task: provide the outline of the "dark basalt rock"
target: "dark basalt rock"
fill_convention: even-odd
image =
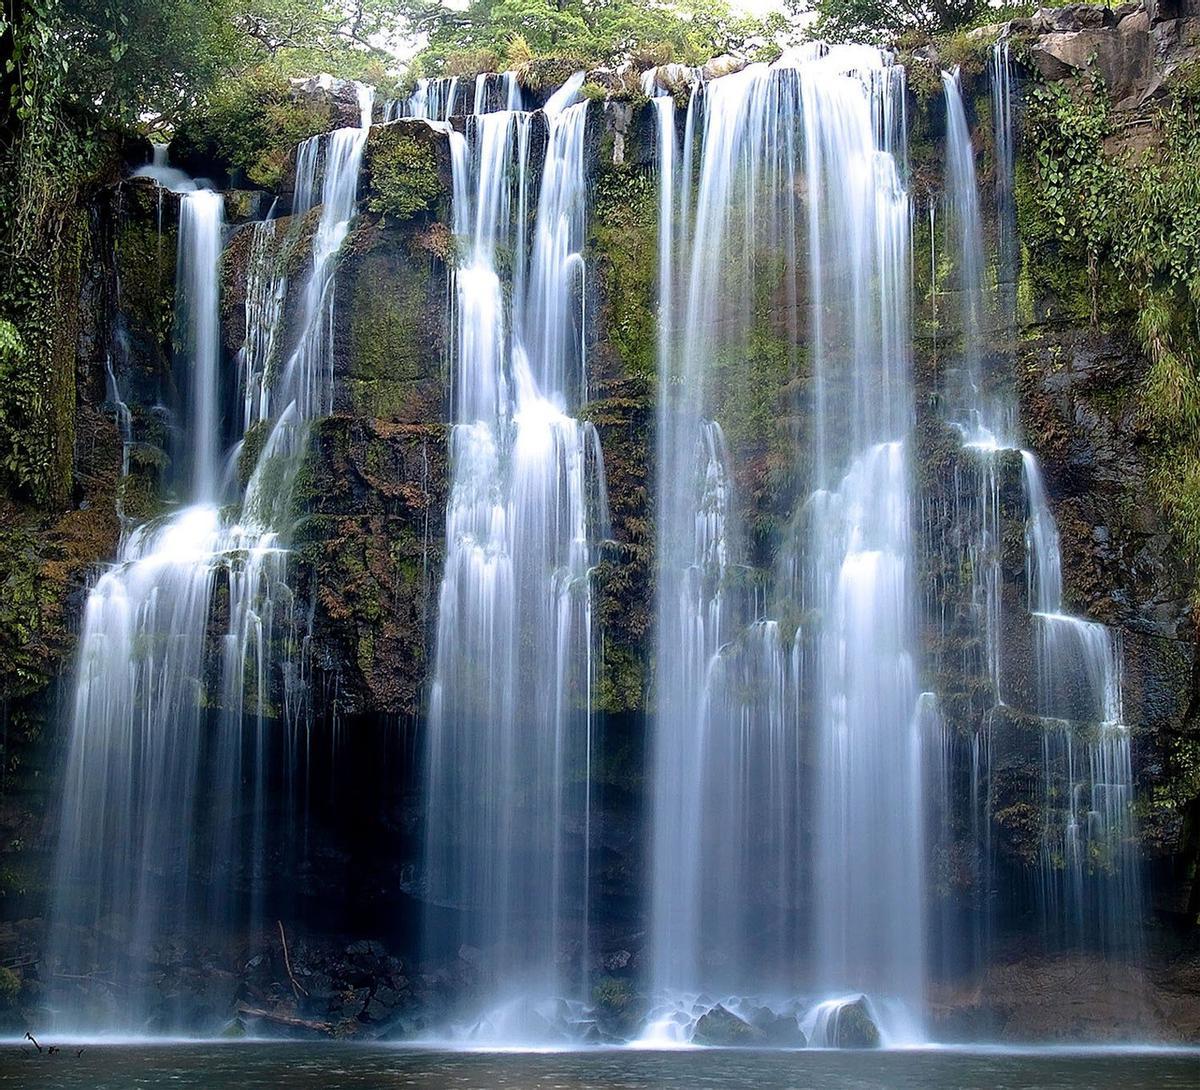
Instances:
[[[753,1027],[762,1031],[764,1035],[763,1043],[773,1047],[788,1048],[803,1048],[807,1046],[807,1040],[794,1013],[788,1014],[779,1014],[764,1006],[750,1016],[750,1022]]]

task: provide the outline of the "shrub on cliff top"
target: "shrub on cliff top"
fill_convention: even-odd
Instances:
[[[254,185],[272,189],[280,181],[289,156],[297,143],[310,136],[329,129],[331,121],[329,111],[308,99],[293,98],[289,81],[270,69],[260,68],[221,85],[180,125],[175,137],[175,155],[213,161],[226,168],[232,176],[244,178]]]

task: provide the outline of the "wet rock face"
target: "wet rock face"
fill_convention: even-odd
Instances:
[[[749,1022],[764,1034],[763,1043],[772,1047],[791,1048],[804,1048],[808,1044],[795,1013],[778,1013],[764,1006],[749,1016]]]
[[[1127,338],[1112,334],[1082,330],[1044,330],[1023,344],[1017,361],[1023,421],[1032,447],[1039,456],[1059,522],[1067,602],[1104,622],[1168,638],[1191,638],[1192,630],[1185,564],[1167,530],[1149,478],[1153,441],[1138,418],[1136,393],[1150,366]]]
[[[407,425],[335,415],[317,425],[314,452],[300,490],[302,518],[296,537],[296,592],[312,609],[313,672],[324,680],[313,688],[321,714],[419,715],[432,652],[431,632],[441,565],[447,483],[447,429],[441,425]]]
[[[443,237],[437,230],[402,230],[383,221],[363,221],[351,241],[336,287],[342,306],[334,310],[334,412],[362,418],[407,423],[432,423],[445,419],[449,327],[445,268],[435,251]]]
[[[693,1039],[696,1043],[714,1046],[731,1047],[751,1047],[757,1044],[766,1044],[767,1038],[765,1031],[738,1017],[722,1005],[718,1004],[700,1018],[696,1023]]]

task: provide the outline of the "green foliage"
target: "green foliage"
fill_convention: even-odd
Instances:
[[[1100,77],[1090,74],[1068,82],[1033,85],[1030,90],[1028,123],[1030,176],[1023,181],[1018,208],[1032,263],[1040,271],[1043,291],[1072,266],[1086,268],[1088,305],[1093,322],[1110,319],[1131,325],[1150,365],[1138,399],[1142,424],[1152,437],[1157,456],[1154,484],[1188,556],[1200,558],[1200,325],[1200,144],[1196,125],[1200,104],[1200,64],[1176,71],[1167,103],[1132,128],[1117,125]]]
[[[31,369],[24,366],[27,356],[25,345],[16,326],[4,319],[0,319],[0,392],[0,460],[0,466],[21,484],[31,483],[33,470],[38,466],[29,464],[22,433],[25,424],[40,417],[43,392]]]
[[[887,44],[906,32],[917,32],[927,35],[955,30],[968,26],[989,9],[986,0],[816,0],[812,7],[818,16],[809,29],[813,37],[832,42],[862,42]],[[788,0],[787,7],[794,11],[805,10],[804,0]]]
[[[42,23],[56,46],[65,96],[77,109],[113,122],[132,124],[148,114],[157,117],[156,125],[169,124],[212,88],[221,89],[227,80],[266,64],[283,74],[307,74],[329,67],[346,76],[383,75],[387,57],[374,42],[395,32],[403,23],[396,4],[387,0],[357,0],[353,5],[327,0],[41,0]]]
[[[292,152],[300,141],[330,128],[330,111],[307,99],[293,97],[289,82],[274,69],[264,66],[252,70],[240,77],[223,82],[186,117],[177,131],[175,142],[179,152],[195,154],[227,165],[235,179],[243,178],[253,185],[272,189],[281,180]]]
[[[306,76],[324,70],[346,78],[356,78],[379,84],[385,81],[394,61],[382,44],[394,40],[408,27],[404,0],[355,0],[350,4],[337,0],[234,0],[236,11],[234,21],[249,59],[246,68],[266,62],[285,75]]]
[[[656,372],[657,328],[656,278],[657,274],[657,189],[655,181],[645,173],[631,169],[612,168],[601,173],[597,183],[591,247],[596,254],[611,310],[605,316],[605,333],[629,375],[652,379]]]
[[[639,53],[654,53],[653,64],[671,60],[697,64],[725,51],[754,49],[773,33],[777,19],[766,22],[733,13],[725,0],[471,0],[464,10],[451,9],[433,0],[406,0],[406,14],[411,28],[428,36],[428,46],[418,57],[423,74],[431,75],[493,70],[501,57],[516,71],[536,57],[556,56],[573,58],[581,65],[612,63]]]
[[[372,138],[369,157],[370,183],[373,193],[367,204],[371,210],[404,221],[430,208],[442,190],[435,153],[429,142],[399,126],[389,126]]]

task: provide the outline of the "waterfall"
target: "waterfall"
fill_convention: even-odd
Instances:
[[[1033,610],[1038,712],[1045,721],[1043,744],[1044,802],[1040,888],[1043,925],[1049,942],[1098,943],[1108,952],[1136,953],[1140,947],[1141,884],[1134,840],[1132,759],[1129,731],[1123,717],[1123,655],[1120,631],[1064,613],[1058,532],[1035,456],[1021,452],[1029,511],[1026,534],[1031,606]]]
[[[868,992],[886,1017],[884,1031],[893,1041],[923,1037],[925,952],[922,748],[914,658],[911,511],[907,438],[912,423],[909,369],[909,204],[897,166],[903,151],[903,72],[877,60],[868,69],[859,50],[853,61],[870,73],[870,81],[813,79],[806,114],[810,236],[815,308],[821,315],[813,332],[813,367],[817,380],[818,488],[808,501],[812,548],[807,574],[807,603],[825,618],[817,638],[817,740],[819,765],[815,875],[818,982],[826,993]]]
[[[576,1034],[586,988],[588,903],[593,653],[591,569],[603,523],[603,478],[595,432],[574,416],[588,397],[583,332],[586,101],[579,101],[580,72],[533,115],[506,108],[477,113],[468,120],[466,139],[452,132],[455,234],[464,241],[464,259],[454,273],[451,483],[426,755],[426,947],[431,952],[473,949],[483,1001],[461,1012],[456,1028],[476,1040],[509,1043],[553,1040]],[[531,174],[530,146],[536,130],[545,140],[540,186]]]
[[[1014,116],[1014,76],[1008,37],[1002,37],[993,46],[989,59],[989,80],[996,167],[995,190],[995,209],[997,225],[997,259],[998,281],[1003,291],[1006,287],[1012,295],[1005,309],[1015,319],[1015,298],[1018,252],[1014,187],[1016,146]]]
[[[962,345],[957,367],[948,380],[946,394],[949,418],[957,423],[967,442],[983,449],[1000,445],[999,436],[1010,430],[999,408],[984,389],[981,354],[986,312],[983,241],[973,149],[959,85],[958,70],[941,73],[947,117],[945,189],[943,226],[955,259],[956,279],[952,289],[957,301],[955,318]]]
[[[223,241],[222,197],[157,164],[142,171],[182,193],[176,285],[181,385],[186,390],[179,432],[186,437],[187,506],[132,530],[113,565],[98,578],[87,599],[71,700],[50,961],[59,979],[90,980],[88,988],[51,988],[59,1023],[76,1029],[161,1031],[195,1025],[195,1013],[170,1001],[170,974],[178,970],[172,949],[193,932],[204,941],[221,941],[237,920],[259,924],[266,834],[260,813],[268,761],[298,749],[294,731],[270,733],[272,654],[280,630],[294,627],[286,581],[286,535],[291,523],[291,485],[305,452],[306,422],[330,409],[332,394],[332,315],[335,258],[349,228],[371,107],[370,92],[361,88],[362,126],[335,131],[325,139],[320,218],[293,351],[273,379],[272,362],[280,345],[285,288],[282,269],[268,251],[275,226],[256,225],[247,302],[247,336],[240,355],[241,434],[260,420],[270,430],[240,502],[221,455],[226,446],[219,334],[218,273]],[[305,144],[297,158],[310,200],[318,148]],[[221,590],[227,603],[225,628],[215,629]],[[163,975],[163,997],[147,985],[151,971]]]
[[[1065,612],[1058,528],[1034,453],[1021,449],[1015,435],[1015,398],[1011,389],[987,393],[980,359],[985,317],[984,253],[972,145],[956,73],[942,73],[947,116],[946,206],[960,296],[961,383],[946,399],[951,420],[963,435],[966,448],[980,459],[978,509],[983,512],[970,545],[973,579],[982,592],[977,598],[997,703],[1001,700],[999,573],[1000,528],[996,511],[997,459],[1004,450],[1019,450],[1026,514],[1027,598],[1032,615],[1036,707],[1031,710],[1042,719],[1043,825],[1039,893],[1047,942],[1099,942],[1109,949],[1135,949],[1140,912],[1140,880],[1133,850],[1132,765],[1128,728],[1123,725],[1120,632]],[[1012,200],[1013,145],[1011,64],[1006,41],[994,48],[991,64],[993,126],[997,160],[997,328],[1014,330],[1015,228]],[[986,717],[976,735],[991,753],[990,723]],[[975,839],[986,868],[991,846]],[[990,782],[990,766],[982,774]]]
[[[391,99],[384,104],[383,121],[388,122],[404,117],[418,118],[444,123],[452,117],[493,112],[520,112],[522,108],[522,94],[515,71],[499,73],[479,73],[471,83],[457,76],[430,78],[419,78],[408,97]]]
[[[101,575],[87,597],[74,682],[56,881],[57,959],[67,972],[83,975],[100,964],[117,976],[116,987],[135,996],[125,1011],[64,1010],[64,1020],[138,1027],[149,1017],[136,982],[148,963],[151,943],[188,922],[192,831],[196,813],[204,718],[202,712],[207,619],[215,572],[209,561],[219,522],[216,500],[216,451],[219,445],[216,374],[218,316],[217,269],[222,233],[222,198],[204,189],[182,193],[177,278],[181,297],[180,330],[190,382],[187,410],[211,435],[190,430],[191,487],[197,502],[167,519],[137,527],[125,541],[115,567]],[[135,946],[130,957],[102,949],[101,920]]]
[[[697,993],[797,996],[804,987],[837,997],[872,992],[889,1040],[919,1038],[924,972],[921,747],[913,655],[909,474],[908,200],[901,177],[903,72],[874,49],[815,47],[705,84],[692,98],[679,157],[672,108],[657,97],[660,204],[659,580],[651,876],[652,985],[658,1002],[646,1038],[687,1036]],[[738,451],[729,445],[721,412],[736,414],[739,376],[726,361],[750,355],[752,317],[764,306],[785,341],[793,373],[806,347],[812,374],[812,494],[799,502],[773,593],[753,592],[741,577],[746,545],[737,496]],[[799,815],[816,814],[812,917],[804,920]],[[808,783],[799,737],[809,717],[815,729],[816,770]],[[812,619],[785,629],[771,614]],[[699,144],[698,178],[691,198],[693,144]]]

